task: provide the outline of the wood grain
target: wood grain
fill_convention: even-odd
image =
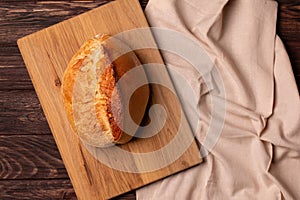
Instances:
[[[1,120],[0,124],[1,130],[0,134],[4,137],[11,135],[17,136],[24,133],[22,131],[22,126],[24,126],[25,134],[40,134],[36,132],[44,134],[51,134],[48,125],[42,125],[45,123],[43,114],[40,108],[36,103],[38,101],[28,74],[17,46],[16,41],[18,38],[34,32],[81,13],[96,7],[98,3],[103,2],[98,0],[94,2],[83,3],[67,1],[43,2],[43,4],[35,3],[35,0],[0,0],[0,89],[1,101],[4,96],[8,96],[0,104],[1,113],[0,114]],[[7,180],[0,179],[0,199],[33,199],[35,195],[39,199],[66,199],[75,198],[70,181],[58,179],[49,180],[41,176],[39,180],[25,180],[21,179]],[[286,47],[289,54],[299,89],[300,77],[300,33],[300,24],[299,15],[300,3],[294,0],[278,0],[279,4],[278,11],[277,32],[282,39]],[[133,192],[127,196],[121,196],[117,199],[136,199]],[[54,146],[46,151],[53,155],[58,154],[58,150]],[[18,104],[16,110],[12,112],[15,102],[19,100],[25,104]],[[24,121],[19,121],[18,116],[25,115],[30,117],[25,117]],[[36,151],[36,147],[32,145],[28,151]],[[143,8],[146,4],[147,0],[140,1]],[[22,100],[24,98],[29,101],[34,101],[33,105]],[[59,10],[63,12],[52,14],[53,10]],[[33,119],[37,116],[42,116],[43,120]],[[61,172],[60,176],[68,176],[66,172]],[[49,195],[48,188],[52,188],[52,196]],[[25,114],[27,110],[35,114],[29,115]],[[35,135],[41,140],[45,135]],[[16,125],[8,122],[12,120],[16,120]],[[63,193],[74,195],[59,196]],[[13,103],[9,102],[11,98],[14,98]],[[48,139],[53,142],[52,135]],[[10,23],[1,24],[5,21],[9,21]],[[9,35],[5,34],[8,32],[12,33]],[[7,12],[14,9],[14,12]],[[3,188],[7,188],[5,193]],[[21,166],[23,169],[27,166]],[[37,165],[38,170],[42,173]],[[13,93],[5,93],[11,91]],[[13,96],[13,94],[21,96]],[[3,106],[5,102],[5,109]],[[64,181],[68,182],[66,185]]]
[[[69,179],[55,179],[51,180],[14,180],[0,181],[0,192],[1,200],[13,200],[11,199],[20,200],[29,200],[52,199],[59,199],[76,200],[77,198],[74,190],[71,183]],[[135,200],[135,193],[127,193],[119,197],[111,200]]]
[[[200,163],[201,159],[198,148],[195,142],[189,143],[194,138],[185,116],[181,114],[180,104],[176,97],[165,88],[157,85],[151,85],[151,92],[150,103],[155,104],[161,104],[166,108],[168,119],[158,134],[150,138],[137,139],[120,147],[127,151],[141,154],[147,152],[152,153],[168,144],[175,136],[180,126],[184,131],[184,136],[179,140],[174,140],[176,146],[146,160],[135,157],[130,153],[125,158],[124,154],[116,153],[109,149],[103,154],[99,148],[90,148],[90,152],[85,147],[71,128],[64,111],[61,92],[60,83],[68,62],[83,42],[99,33],[106,33],[112,35],[128,30],[148,26],[138,2],[131,0],[118,0],[38,32],[18,40],[18,44],[32,81],[63,159],[78,197],[82,199],[105,199],[113,197],[157,180]],[[158,50],[141,50],[136,52],[142,63],[163,63]],[[109,157],[109,163],[117,161],[134,169],[136,173],[128,173],[117,170],[102,163],[104,157]],[[147,70],[148,78],[156,77],[172,85],[166,69],[159,66],[151,73]],[[155,43],[149,31],[134,36],[130,41],[138,40],[139,44]],[[148,169],[148,166],[159,166],[172,156],[175,161],[165,166],[164,165],[152,171],[143,172],[142,169]],[[190,146],[177,157],[178,146],[188,142]],[[155,115],[157,121],[162,121],[161,115]],[[90,153],[94,152],[97,161]]]
[[[49,126],[43,113],[42,109],[35,92],[31,90],[5,90],[0,93],[0,105],[1,103],[0,112],[0,135],[27,135],[31,134],[34,135],[43,135],[47,134],[50,135],[51,133]]]
[[[19,67],[7,66],[5,67],[0,67],[0,72],[1,76],[0,83],[1,90],[14,90],[12,89],[21,90],[33,90],[33,86],[28,74],[28,73],[25,67]]]
[[[46,135],[41,137],[34,135],[18,135],[16,136],[0,136],[0,180],[25,179],[39,179],[68,178],[65,168],[58,151],[55,151],[57,147],[52,136],[50,135]]]
[[[0,181],[0,192],[1,200],[6,200],[17,199],[21,200],[54,199],[77,199],[74,191],[71,184],[70,180],[66,179],[56,179],[52,180],[14,180]]]
[[[90,3],[69,2],[63,1],[59,3],[46,1],[37,3],[31,2],[23,2],[18,9],[13,3],[2,3],[0,13],[3,16],[10,16],[7,18],[5,18],[0,21],[1,22],[0,41],[6,41],[6,43],[16,43],[16,37],[20,38],[43,28],[48,27],[52,25],[82,13],[94,8],[98,7],[108,2],[109,1],[89,2]],[[15,22],[14,19],[19,19]]]

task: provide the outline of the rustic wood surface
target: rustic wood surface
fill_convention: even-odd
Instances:
[[[39,30],[108,2],[104,0],[88,1],[84,2],[68,1],[5,0],[0,0],[0,118],[0,199],[77,199],[47,123],[18,49],[16,40],[21,37]],[[293,0],[278,0],[279,5],[278,12],[278,33],[284,43],[289,54],[299,89],[300,81],[300,2]],[[119,199],[135,200],[135,194],[132,192],[116,198]],[[144,9],[148,0],[139,1]]]

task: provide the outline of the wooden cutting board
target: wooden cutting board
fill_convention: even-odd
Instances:
[[[149,27],[137,0],[118,0],[100,7],[25,37],[18,40],[18,45],[47,119],[78,198],[91,200],[96,199],[108,199],[150,183],[198,164],[202,161],[196,143],[192,139],[193,135],[186,119],[181,113],[180,105],[176,96],[169,90],[162,86],[154,84],[150,85],[151,94],[149,107],[153,104],[162,104],[167,112],[167,121],[163,128],[154,136],[147,138],[138,138],[127,144],[116,147],[129,152],[129,157],[124,160],[123,155],[114,152],[107,148],[104,155],[114,162],[120,161],[122,166],[132,167],[136,171],[121,171],[101,161],[101,150],[93,147],[86,148],[69,125],[62,101],[61,88],[61,79],[68,63],[72,56],[87,39],[91,38],[98,33],[106,33],[112,35],[128,30],[144,27]],[[147,153],[157,152],[172,141],[178,146],[188,141],[192,141],[190,146],[178,157],[174,158],[175,161],[168,165],[157,168],[166,159],[177,154],[176,149],[170,149],[147,160],[138,159],[133,155],[143,155]],[[163,63],[158,50],[144,50],[135,51],[142,63]],[[147,76],[155,76],[166,81],[171,81],[165,68],[156,72],[152,72]],[[179,140],[175,141],[179,127],[179,123],[181,116],[183,120],[180,125],[183,129],[185,136]],[[154,42],[150,33],[144,40]],[[156,119],[160,120],[161,115],[155,115]]]

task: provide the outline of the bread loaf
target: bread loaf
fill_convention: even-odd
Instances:
[[[90,39],[84,43],[76,54],[72,58],[68,65],[63,77],[62,84],[62,90],[64,105],[68,119],[73,129],[85,143],[94,146],[101,147],[105,147],[115,143],[122,144],[127,142],[132,138],[132,134],[128,134],[123,131],[120,126],[125,122],[123,113],[124,107],[122,100],[122,95],[129,95],[122,92],[122,88],[126,88],[126,84],[119,88],[116,84],[118,80],[133,68],[141,64],[139,60],[133,51],[119,57],[115,60],[111,60],[111,55],[120,49],[128,46],[118,39],[110,40],[110,35],[102,34]],[[130,103],[130,113],[134,118],[135,123],[139,124],[142,120],[146,109],[149,96],[149,89],[147,85],[136,91],[135,98],[131,98]],[[147,79],[145,73],[138,78]]]

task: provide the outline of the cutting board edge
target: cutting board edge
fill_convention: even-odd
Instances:
[[[29,40],[37,35],[42,34],[45,32],[46,32],[59,24],[67,23],[66,21],[70,22],[72,20],[80,16],[87,15],[91,12],[95,12],[96,9],[103,9],[103,6],[108,6],[115,2],[110,2],[95,9],[79,15],[61,22],[55,24],[43,29],[39,31],[28,35],[21,38],[17,40],[17,43],[23,58],[24,58],[24,52],[26,52],[26,48],[25,50],[23,47],[26,42],[26,40]],[[35,82],[31,71],[32,69],[25,63],[26,67],[35,89],[37,94],[40,101],[41,103],[41,98],[36,86],[38,83]],[[197,165],[201,163],[202,161],[201,157],[199,157],[199,160],[193,164],[192,164],[184,169],[185,170],[189,169],[189,168]],[[172,175],[173,173],[172,171],[172,173],[165,176],[161,176],[161,177],[157,179],[147,183],[147,185],[151,183],[155,182],[161,179]],[[55,140],[56,140],[56,144],[58,144],[56,136],[53,132],[52,127],[50,126],[52,134],[53,135]],[[49,118],[47,112],[45,112],[44,105],[42,105],[42,107],[47,119]],[[176,170],[178,171],[174,171],[174,173],[178,173],[183,170],[181,169]],[[139,186],[138,186],[131,189],[135,189],[143,187],[143,185]],[[68,169],[67,171],[70,177],[72,177],[72,176]],[[120,196],[118,195],[125,193],[123,192],[120,193],[115,196]],[[61,148],[59,148],[61,154]],[[113,196],[109,198],[116,197],[114,196]],[[130,190],[126,191],[126,192],[130,191]],[[50,124],[49,121],[48,124]],[[71,180],[73,183],[72,179]],[[24,61],[25,62],[25,58]]]

